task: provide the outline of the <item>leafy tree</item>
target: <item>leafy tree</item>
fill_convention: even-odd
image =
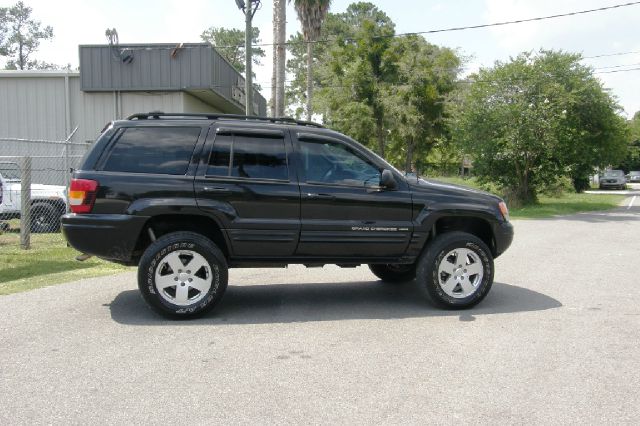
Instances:
[[[387,113],[394,123],[390,126],[393,146],[391,148],[399,154],[398,164],[404,160],[403,169],[414,173],[423,168],[422,160],[426,159],[431,150],[448,132],[445,108],[447,97],[455,88],[461,60],[451,49],[439,47],[429,43],[421,36],[409,36],[393,40],[391,50],[397,63],[397,82],[386,87],[384,102]]]
[[[0,8],[0,56],[5,56],[7,55],[5,46],[5,42],[8,30],[7,25],[7,14],[8,8]]]
[[[63,65],[56,64],[43,61],[34,60],[27,63],[26,69],[35,70],[65,70],[70,71],[73,69],[70,63]],[[15,70],[19,69],[15,61],[11,60],[6,63],[5,70]],[[76,68],[77,71],[80,68]]]
[[[615,168],[624,170],[627,172],[640,170],[640,110],[634,114],[632,119],[628,121],[628,138],[629,142],[624,160]]]
[[[53,30],[51,26],[42,27],[42,23],[31,18],[32,8],[28,7],[20,0],[13,7],[0,9],[0,55],[9,57],[8,67],[22,70],[27,69],[38,62],[30,61],[30,56],[37,51],[41,41],[49,40],[53,38]]]
[[[474,156],[474,173],[483,181],[496,183],[512,191],[513,198],[523,203],[535,202],[539,192],[562,176],[570,176],[578,190],[593,168],[618,162],[625,151],[625,124],[618,114],[621,108],[595,77],[591,69],[580,64],[581,55],[552,51],[541,51],[535,54],[524,53],[506,62],[497,62],[493,68],[482,69],[470,79],[470,86],[461,95],[461,101],[456,108],[453,123],[457,138],[466,152]]]
[[[294,4],[299,20],[301,23],[304,39],[306,43],[306,76],[307,118],[310,122],[313,113],[312,106],[313,80],[313,42],[317,40],[321,34],[322,25],[328,12],[332,0],[294,0]]]
[[[374,147],[380,155],[384,156],[388,131],[385,112],[384,97],[387,92],[385,86],[393,82],[397,77],[395,61],[390,47],[395,33],[395,26],[387,15],[371,3],[355,3],[350,5],[345,13],[336,16],[338,21],[333,24],[335,42],[328,46],[318,69],[319,87],[316,100],[318,112],[322,113],[327,124],[354,137],[367,145]]]
[[[245,30],[223,28],[219,27],[210,27],[201,34],[201,39],[205,42],[211,43],[216,49],[238,72],[245,73]],[[259,47],[252,47],[252,60],[254,65],[260,65],[260,59],[266,56],[265,51]],[[255,26],[252,31],[252,44],[256,44],[260,43],[260,30]]]

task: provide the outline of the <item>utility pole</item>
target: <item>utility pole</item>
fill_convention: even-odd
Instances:
[[[235,0],[238,7],[245,15],[245,97],[245,113],[247,116],[254,115],[253,110],[253,93],[252,70],[252,20],[255,13],[259,7],[261,0],[245,0]]]

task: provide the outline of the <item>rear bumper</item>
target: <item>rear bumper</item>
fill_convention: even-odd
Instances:
[[[138,238],[148,217],[125,215],[97,214],[67,214],[61,217],[62,230],[65,237],[71,246],[81,252],[117,262],[126,262],[130,261]]]
[[[514,233],[513,225],[509,222],[503,222],[494,227],[495,247],[496,252],[494,257],[498,257],[508,249],[513,241]]]

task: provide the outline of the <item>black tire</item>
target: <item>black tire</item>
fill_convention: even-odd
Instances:
[[[140,261],[138,269],[138,285],[143,297],[152,309],[165,317],[173,319],[184,319],[198,317],[212,310],[222,298],[227,287],[228,277],[228,266],[223,253],[211,240],[199,234],[192,232],[174,232],[160,237],[146,249]],[[178,286],[184,287],[187,280],[192,281],[171,270],[168,259],[169,255],[176,252],[187,259],[180,262],[188,262],[190,254],[195,259],[194,252],[201,256],[207,262],[203,267],[193,271],[192,277],[208,281],[210,276],[210,288],[205,292],[201,292],[187,284],[186,294],[197,293],[194,297],[188,296],[186,301],[182,305],[172,302],[171,290],[174,294],[174,300],[178,300]],[[156,279],[157,268],[164,268],[158,274],[169,271],[165,276],[174,276],[176,281],[175,289],[168,287],[159,289]],[[189,264],[183,264],[186,268]],[[184,283],[178,284],[184,279]],[[194,300],[191,304],[190,299]]]
[[[59,231],[60,227],[60,211],[53,205],[49,203],[34,203],[31,207],[31,218],[30,229],[32,233],[51,233]]]
[[[483,241],[471,234],[463,232],[449,232],[438,236],[432,241],[422,254],[417,263],[416,281],[418,285],[435,305],[450,309],[463,309],[473,307],[485,298],[493,284],[494,270],[493,257],[490,250]],[[469,276],[469,281],[477,278],[477,284],[474,291],[465,297],[461,285],[457,284],[451,291],[455,293],[456,288],[460,287],[459,296],[454,297],[446,293],[439,282],[444,278],[438,274],[439,267],[449,253],[455,249],[466,249],[474,253],[473,257],[481,263],[482,276],[478,275]],[[463,269],[468,264],[462,264]],[[447,274],[443,272],[445,279]]]
[[[416,275],[416,264],[368,264],[370,271],[384,282],[389,283],[407,282],[415,279]]]

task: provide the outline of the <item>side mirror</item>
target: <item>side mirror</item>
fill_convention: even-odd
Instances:
[[[380,186],[385,188],[388,189],[394,189],[397,187],[397,183],[391,171],[387,169],[386,169],[382,171],[382,172],[380,180]]]

